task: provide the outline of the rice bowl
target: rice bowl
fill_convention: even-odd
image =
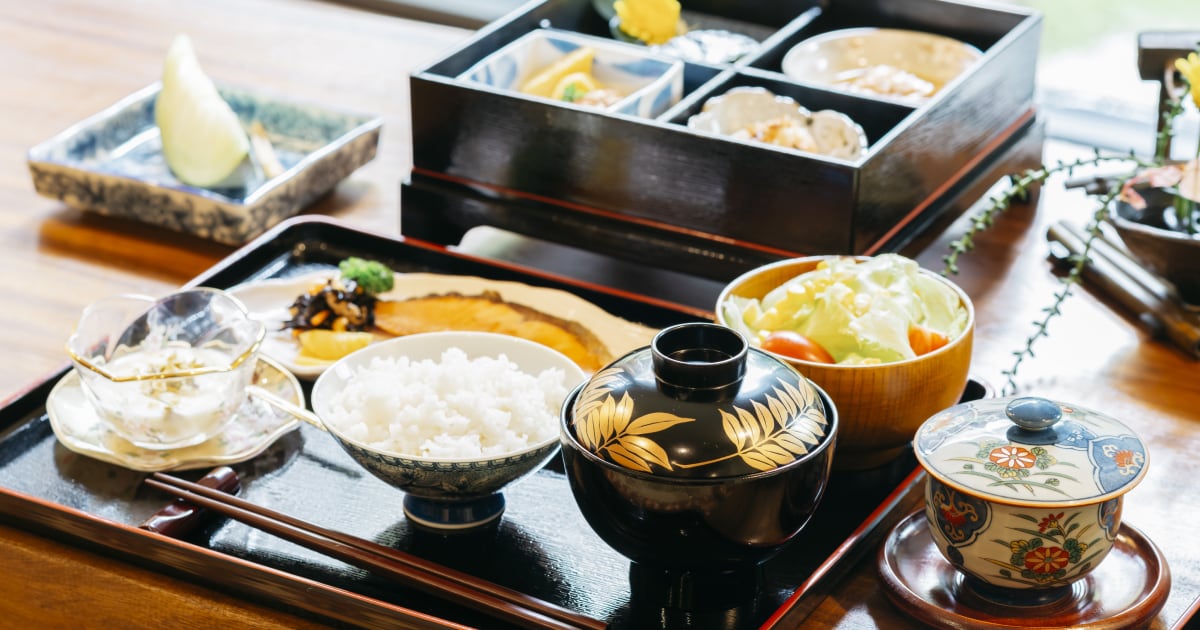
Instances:
[[[505,355],[469,358],[461,348],[453,347],[444,351],[438,361],[403,357],[375,357],[357,368],[354,376],[330,401],[327,423],[345,436],[373,449],[411,457],[449,459],[482,459],[514,453],[558,436],[557,409],[567,394],[563,370],[551,367],[536,374],[525,373]]]
[[[501,488],[541,468],[559,451],[558,410],[571,389],[586,379],[582,370],[566,356],[541,344],[501,334],[473,332],[433,332],[401,337],[374,344],[340,359],[318,378],[312,390],[312,408],[328,432],[355,461],[378,478],[405,492],[404,511],[410,520],[421,526],[440,530],[473,528],[498,518],[505,507]]]

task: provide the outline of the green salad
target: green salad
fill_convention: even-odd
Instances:
[[[791,279],[759,299],[730,296],[721,307],[726,324],[745,335],[753,344],[773,352],[810,361],[853,365],[883,363],[905,360],[936,350],[963,333],[968,323],[968,311],[954,290],[934,277],[921,273],[916,261],[895,254],[884,254],[861,261],[851,257],[831,258],[820,263],[817,268]]]

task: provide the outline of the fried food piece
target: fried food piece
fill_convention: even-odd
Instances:
[[[591,332],[577,323],[561,319],[523,305],[507,302],[496,292],[486,291],[479,295],[469,296],[453,293],[400,300],[380,300],[375,305],[375,325],[380,331],[397,336],[445,330],[494,332],[520,337],[548,346],[564,354],[585,370],[594,372],[610,362],[612,357],[602,342]]]

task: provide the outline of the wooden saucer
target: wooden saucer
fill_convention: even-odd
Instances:
[[[1079,628],[1109,630],[1136,628],[1148,625],[1165,603],[1170,590],[1171,576],[1165,560],[1153,543],[1135,528],[1122,523],[1111,552],[1092,572],[1069,587],[1069,593],[1054,602],[1030,606],[1003,605],[983,598],[974,592],[961,575],[942,555],[934,543],[923,510],[909,515],[894,527],[880,549],[877,568],[888,597],[899,608],[932,627],[961,629],[1034,628]]]

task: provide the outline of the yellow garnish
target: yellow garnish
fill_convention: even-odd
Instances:
[[[367,347],[374,336],[368,332],[352,332],[315,329],[301,332],[298,336],[300,347],[299,357],[324,361],[331,361],[339,359],[357,350]]]
[[[1196,52],[1192,52],[1185,58],[1175,60],[1175,67],[1183,76],[1188,83],[1190,88],[1190,92],[1194,103],[1200,108],[1200,55]]]
[[[595,52],[593,48],[582,46],[565,55],[550,65],[535,74],[520,87],[521,92],[542,97],[551,98],[557,85],[566,76],[577,73],[585,73],[590,75]]]
[[[662,44],[679,34],[681,5],[677,0],[617,0],[613,6],[619,20],[619,27],[621,31],[648,44]]]

